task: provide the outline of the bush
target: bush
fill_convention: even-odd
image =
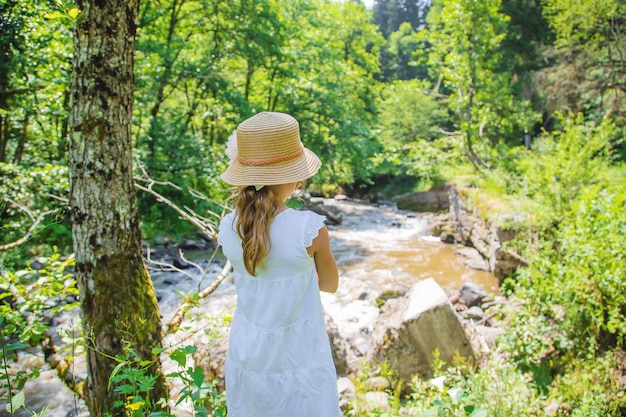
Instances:
[[[571,204],[587,187],[600,183],[612,160],[614,148],[613,143],[616,136],[616,128],[607,118],[598,126],[586,123],[580,114],[561,118],[562,130],[543,134],[540,138],[535,140],[529,152],[520,147],[499,149],[499,165],[491,172],[486,173],[485,185],[504,193],[514,194],[521,201],[527,203],[525,209],[534,215],[541,224],[551,225],[558,223],[571,208]]]
[[[557,240],[556,245],[546,245],[542,252],[537,252],[530,258],[530,267],[521,271],[518,284],[519,295],[529,299],[525,309],[532,314],[539,313],[552,323],[554,329],[560,329],[571,343],[563,343],[555,348],[562,350],[576,349],[577,353],[593,357],[598,349],[623,344],[626,336],[626,293],[624,289],[624,277],[626,273],[626,241],[623,237],[626,233],[626,190],[621,186],[611,189],[594,189],[585,193],[575,202],[571,215],[564,218],[556,234]]]

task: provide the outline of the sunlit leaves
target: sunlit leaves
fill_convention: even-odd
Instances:
[[[501,71],[503,57],[500,45],[504,38],[509,17],[500,13],[500,0],[491,0],[478,2],[471,0],[443,0],[434,3],[428,18],[429,29],[418,33],[424,42],[431,45],[428,54],[428,63],[432,72],[432,78],[442,82],[443,91],[448,94],[449,107],[455,116],[455,128],[463,134],[468,148],[474,147],[480,158],[486,159],[490,157],[490,148],[501,142],[509,142],[520,139],[513,136],[514,132],[531,128],[535,118],[527,104],[515,98],[510,82],[511,74]],[[474,155],[470,148],[470,156]]]

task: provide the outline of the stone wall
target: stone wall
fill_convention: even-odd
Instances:
[[[527,261],[514,252],[503,249],[502,245],[515,237],[517,233],[516,229],[503,227],[499,224],[515,224],[519,219],[513,214],[500,215],[498,224],[488,221],[477,210],[478,202],[471,199],[480,199],[479,195],[472,190],[449,185],[440,188],[398,197],[396,201],[399,209],[422,211],[426,208],[430,209],[434,207],[440,212],[448,211],[445,215],[439,216],[439,225],[433,228],[432,233],[440,237],[445,243],[456,243],[476,250],[485,262],[488,270],[501,280],[520,267],[527,265]],[[436,201],[437,205],[431,204]]]

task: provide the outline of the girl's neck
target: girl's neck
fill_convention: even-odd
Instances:
[[[285,204],[281,203],[282,204],[277,204],[274,211],[275,215],[276,215],[288,209],[288,208]]]

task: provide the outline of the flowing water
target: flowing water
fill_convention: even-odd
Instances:
[[[498,291],[498,280],[488,272],[471,269],[465,265],[465,259],[455,253],[454,247],[428,235],[429,217],[418,214],[399,211],[391,204],[377,206],[341,200],[322,200],[325,205],[332,206],[344,214],[340,225],[329,227],[332,248],[340,270],[340,285],[336,294],[321,294],[325,309],[336,325],[341,336],[348,340],[355,351],[351,360],[368,352],[371,332],[379,314],[377,299],[386,292],[400,294],[407,291],[416,282],[428,278],[434,278],[448,294],[454,294],[466,282],[474,282],[487,291],[494,293]],[[65,417],[68,412],[81,407],[82,403],[76,401],[72,394],[58,379],[54,371],[44,370],[37,380],[28,382],[25,390],[28,407],[35,412],[45,406],[51,407],[47,417]],[[152,274],[164,322],[168,322],[180,304],[180,292],[187,294],[207,286],[220,270],[219,265],[210,265],[206,279],[201,281],[197,272],[192,278],[179,273],[156,272]],[[232,310],[235,300],[234,285],[230,282],[224,282],[217,291],[202,302],[201,308],[207,315],[219,315]],[[37,366],[46,369],[40,353],[22,354],[16,369],[25,369]],[[72,315],[58,318],[55,325],[59,328],[70,328],[76,323]],[[84,374],[84,363],[78,359],[76,366],[77,375]],[[5,416],[4,404],[0,403],[0,417]],[[88,412],[82,411],[77,415],[86,416]],[[176,338],[183,338],[189,335],[180,335]]]

